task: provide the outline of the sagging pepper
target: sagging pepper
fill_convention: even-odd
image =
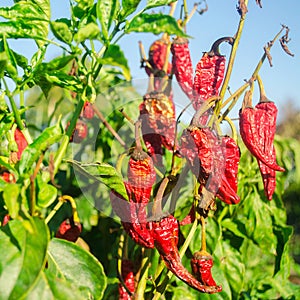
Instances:
[[[161,257],[170,271],[181,280],[187,284],[194,289],[204,293],[210,293],[210,294],[222,291],[222,286],[209,286],[201,283],[191,274],[187,270],[182,264],[178,250],[177,246],[178,242],[178,221],[171,215],[168,216],[163,218],[159,221],[152,221],[152,225],[154,242],[155,247],[158,251]]]
[[[162,38],[157,40],[152,43],[149,49],[149,54],[148,61],[151,67],[151,69],[146,65],[145,69],[146,73],[150,76],[152,74],[156,77],[162,77],[165,75],[164,68],[167,57],[168,50],[168,46],[169,42],[165,34]],[[170,62],[169,61],[167,68],[167,74],[171,73],[172,66]]]
[[[161,148],[162,145],[169,150],[172,151],[174,146],[175,138],[176,121],[175,114],[175,107],[174,103],[171,98],[162,92],[153,91],[146,94],[143,99],[143,103],[139,106],[140,112],[140,119],[142,123],[142,128],[143,138],[150,153],[154,160],[158,160],[155,156],[162,155],[163,152]]]
[[[172,71],[175,76],[178,83],[181,88],[191,101],[192,101],[194,97],[193,86],[193,78],[194,74],[189,47],[189,42],[187,38],[177,37],[172,43],[171,47],[172,57]]]
[[[215,281],[212,276],[211,269],[213,265],[213,259],[211,255],[205,251],[202,250],[195,253],[194,254],[192,260],[191,258],[191,263],[192,271],[194,275],[201,284],[208,286],[213,286],[217,287],[217,285]]]
[[[285,171],[285,169],[276,164],[276,158],[273,154],[273,144],[276,125],[276,120],[277,110],[275,104],[270,101],[253,108],[252,103],[252,98],[247,92],[244,99],[243,106],[239,113],[239,123],[240,133],[243,141],[246,146],[253,156],[270,168],[276,171]]]

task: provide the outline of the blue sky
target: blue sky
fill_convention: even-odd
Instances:
[[[266,62],[263,66],[260,73],[263,80],[268,97],[277,103],[279,110],[279,120],[283,113],[284,108],[288,100],[292,100],[295,106],[300,110],[300,98],[299,94],[300,78],[300,24],[299,20],[300,6],[300,0],[273,1],[262,0],[263,8],[261,9],[255,4],[255,0],[249,0],[248,12],[230,83],[231,92],[235,90],[249,78],[262,54],[264,45],[280,30],[282,24],[289,26],[291,42],[287,45],[296,56],[292,57],[285,54],[281,48],[279,42],[275,44],[271,51],[273,59],[273,68]],[[201,57],[203,52],[209,50],[212,43],[221,36],[233,36],[237,29],[239,18],[236,8],[237,1],[229,0],[207,0],[209,10],[202,15],[196,15],[192,18],[187,27],[187,33],[193,37],[190,41],[190,49],[194,67]],[[140,68],[140,60],[138,46],[138,41],[141,40],[147,50],[152,42],[159,37],[152,34],[143,34],[139,33],[125,36],[120,40],[120,45],[126,55],[134,81],[146,79],[144,70]],[[69,16],[69,0],[51,0],[52,19]],[[25,42],[18,41],[18,48],[30,57],[35,49]],[[50,59],[60,54],[60,50],[52,47],[46,56]],[[222,53],[229,57],[230,49],[229,45],[225,44],[221,47]],[[12,1],[4,0],[2,5],[10,5]],[[187,1],[191,9],[195,1]],[[235,116],[240,105],[232,112]],[[178,9],[174,16],[180,15]]]

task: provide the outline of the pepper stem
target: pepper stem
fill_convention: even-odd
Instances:
[[[260,98],[259,102],[267,102],[269,101],[266,95],[263,83],[261,77],[258,75],[257,74],[256,78],[259,88],[260,94]]]
[[[205,218],[202,216],[200,216],[201,228],[201,237],[202,235],[201,244],[201,251],[205,251],[206,253],[206,229]]]
[[[220,44],[226,41],[227,42],[232,46],[235,40],[233,37],[223,37],[221,38],[220,38],[214,42],[209,52],[206,53],[210,56],[222,56],[219,48]]]

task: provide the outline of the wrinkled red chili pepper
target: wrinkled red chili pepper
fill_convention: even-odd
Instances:
[[[122,196],[113,191],[110,194],[110,198],[112,207],[115,212],[120,218],[124,229],[134,242],[143,247],[148,248],[154,248],[154,242],[152,234],[152,230],[150,224],[146,222],[145,209],[146,204],[140,203],[135,203],[135,197],[134,192],[131,191],[130,183],[125,183],[126,190],[129,198],[129,202],[125,200]]]
[[[139,210],[138,215],[139,221],[143,223],[146,222],[146,213],[145,208],[149,201],[151,194],[152,188],[155,182],[156,178],[156,173],[154,167],[153,162],[150,156],[145,152],[141,148],[139,144],[138,144],[131,155],[129,160],[127,174],[128,178],[128,182],[133,201],[141,204]]]
[[[228,136],[224,136],[222,139],[222,146],[223,154],[225,158],[225,168],[222,174],[222,178],[220,186],[217,195],[218,198],[227,204],[236,204],[241,200],[237,194],[237,184],[238,168],[240,157],[240,150],[234,139]]]
[[[149,77],[152,73],[155,77],[162,77],[166,74],[163,70],[167,56],[168,41],[167,39],[163,37],[163,38],[157,40],[153,42],[149,49],[149,56],[148,61],[152,68],[150,70],[150,68],[146,66],[145,69]],[[170,62],[168,64],[167,70],[167,74],[171,73],[172,66]]]
[[[92,105],[90,102],[85,102],[81,115],[82,117],[87,119],[91,119],[93,118],[95,113],[94,112]]]
[[[125,201],[122,197],[113,192],[110,195],[111,202],[114,210],[121,219],[124,229],[133,240],[138,244],[147,248],[153,248],[154,244],[152,235],[147,218],[146,207],[150,199],[152,187],[156,179],[156,174],[151,157],[142,150],[139,134],[139,123],[137,123],[135,132],[136,138],[136,146],[130,157],[128,165],[128,181],[125,185],[129,200],[129,202]]]
[[[171,98],[161,92],[154,91],[149,93],[144,96],[143,103],[139,106],[140,112],[140,119],[142,123],[142,128],[143,138],[150,153],[154,160],[158,162],[159,156],[163,154],[161,147],[162,145],[169,150],[172,151],[174,146],[175,136],[176,121],[175,116],[175,106]]]
[[[193,173],[201,184],[205,184],[207,180],[211,173],[211,168],[213,161],[212,149],[211,149],[207,134],[203,129],[193,125],[191,125],[183,131],[180,140],[180,152],[187,160]]]
[[[15,133],[14,131],[14,136],[15,142],[17,143],[18,149],[17,154],[17,158],[19,161],[24,150],[27,146],[28,144],[25,138],[25,137],[22,132],[19,128],[16,128]]]
[[[177,37],[173,42],[171,46],[172,58],[172,71],[175,75],[177,81],[181,88],[191,101],[194,97],[193,88],[193,78],[194,74],[188,43],[189,45],[188,39],[180,37]]]
[[[276,121],[277,109],[274,103],[270,101],[260,105],[254,108],[252,106],[250,97],[245,97],[243,107],[239,113],[240,118],[239,119],[240,134],[244,143],[253,156],[270,168],[276,171],[285,171],[285,169],[276,164],[276,158],[273,154],[273,143],[276,126]]]
[[[168,269],[181,280],[187,284],[191,287],[201,292],[206,293],[213,293],[220,292],[223,288],[220,286],[208,286],[201,283],[191,274],[185,268],[182,264],[178,250],[177,246],[178,242],[178,222],[172,215],[168,215],[170,216],[165,217],[159,221],[152,221],[154,243],[156,248],[160,254]]]
[[[132,298],[132,294],[133,294],[135,290],[134,271],[133,273],[134,267],[133,262],[129,260],[123,259],[121,265],[121,274],[123,281],[124,285],[120,282],[118,286],[119,296],[119,300],[131,300]],[[129,290],[131,294],[128,293]],[[126,288],[124,286],[125,284]]]
[[[275,148],[273,143],[275,135],[277,114],[278,110],[274,102],[270,101],[261,101],[254,107],[257,111],[256,116],[256,122],[261,125],[258,128],[258,133],[261,138],[261,147],[263,147],[266,156],[270,157],[270,161],[276,162],[276,153]],[[276,184],[276,174],[275,170],[271,168],[258,159],[258,162],[264,186],[264,190],[268,200],[272,200],[272,196],[275,190]],[[282,169],[279,171],[284,171],[284,169],[280,167]]]
[[[77,143],[81,143],[86,137],[88,132],[88,128],[86,123],[84,121],[80,120],[78,120],[76,124],[76,126],[71,137],[70,138],[70,142]],[[68,122],[66,129],[68,128],[69,124]]]
[[[58,231],[57,231],[55,236],[58,238],[73,242],[75,242],[78,238],[82,230],[82,226],[80,223],[76,222],[74,222],[73,217],[72,217],[63,221],[60,225]]]
[[[213,265],[213,260],[212,256],[208,253],[204,251],[199,251],[195,253],[194,254],[191,263],[192,271],[197,280],[202,284],[208,286],[217,286],[217,285],[211,274],[211,269]]]

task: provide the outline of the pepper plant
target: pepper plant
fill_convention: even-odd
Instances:
[[[289,251],[289,242],[293,232],[286,222],[286,212],[282,197],[286,185],[300,178],[297,174],[299,143],[275,135],[277,110],[276,104],[268,99],[259,72],[267,58],[271,63],[271,49],[278,39],[286,54],[293,55],[288,48],[288,29],[285,25],[265,47],[261,58],[240,88],[228,95],[228,88],[242,31],[247,18],[248,0],[238,1],[237,9],[240,19],[236,33],[211,42],[211,49],[204,49],[194,72],[189,47],[188,21],[204,2],[189,7],[187,1],[161,0],[136,1],[132,0],[70,0],[70,15],[57,20],[52,20],[50,0],[16,0],[9,6],[0,8],[0,82],[1,86],[0,125],[1,141],[0,215],[1,219],[0,238],[0,299],[194,299],[297,299],[300,289],[289,280],[290,269],[297,270]],[[140,42],[141,59],[136,60],[144,67],[148,87],[142,95],[133,87],[128,61],[118,42],[122,37],[140,32],[159,35],[147,53]],[[172,87],[176,83],[187,96],[195,112],[188,125],[181,121],[182,111],[178,111],[176,94]],[[12,39],[31,42],[36,51],[27,57],[12,47]],[[232,107],[240,106],[239,127],[229,117]],[[220,52],[219,45],[226,41],[231,52],[228,59]],[[60,50],[60,56],[47,61],[50,46]],[[253,99],[253,90],[258,87],[260,100]],[[223,131],[223,123],[230,124],[231,133]],[[199,11],[204,14],[208,6]]]

